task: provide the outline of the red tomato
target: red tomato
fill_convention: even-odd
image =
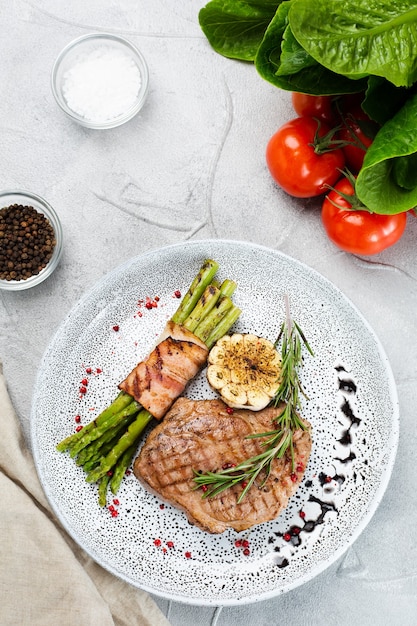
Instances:
[[[352,204],[343,195],[352,196],[352,203],[355,192],[351,182],[346,178],[342,178],[330,192],[323,201],[321,217],[326,232],[331,241],[341,249],[354,254],[365,255],[374,255],[397,242],[403,234],[406,224],[406,212],[393,215],[381,215],[362,210],[352,208]]]
[[[338,97],[338,110],[346,113],[355,108],[360,107],[365,98],[366,91],[359,92],[350,94],[345,94]]]
[[[338,135],[340,139],[348,143],[343,148],[349,169],[356,175],[361,169],[367,148],[371,145],[374,137],[379,127],[367,116],[360,106],[356,106],[343,115],[343,126],[339,131]]]
[[[316,96],[305,94],[298,92],[292,92],[292,104],[295,111],[299,116],[315,117],[331,125],[335,125],[337,122],[337,117],[335,114],[333,106],[334,98],[331,96]]]
[[[333,185],[340,177],[340,172],[343,168],[345,163],[344,153],[340,148],[320,153],[320,145],[315,150],[316,133],[320,139],[332,131],[330,127],[310,117],[299,117],[284,124],[269,140],[266,150],[266,162],[273,179],[290,195],[303,198],[317,196],[326,192],[326,185]]]

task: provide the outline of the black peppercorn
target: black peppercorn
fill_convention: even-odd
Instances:
[[[0,280],[25,280],[34,275],[38,274],[47,265],[51,258],[56,244],[55,234],[52,226],[48,218],[31,206],[15,204],[0,209]]]

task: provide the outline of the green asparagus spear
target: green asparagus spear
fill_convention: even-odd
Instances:
[[[194,332],[197,327],[214,308],[220,297],[225,296],[231,297],[237,286],[235,282],[228,279],[226,279],[219,288],[213,282],[207,286],[194,308],[183,323],[183,326],[192,332]]]
[[[110,488],[113,495],[116,495],[119,489],[121,482],[126,471],[129,467],[136,452],[137,448],[137,441],[135,441],[122,455],[118,460],[116,464],[113,469],[113,474],[110,481]]]
[[[128,417],[136,413],[141,409],[141,405],[134,400],[129,404],[120,412],[108,416],[105,420],[101,420],[99,424],[97,420],[93,428],[89,428],[84,437],[82,438],[73,445],[70,450],[70,457],[75,458],[79,452],[89,444],[100,437],[106,430],[116,425]]]
[[[90,457],[82,466],[85,472],[88,473],[95,468],[98,467],[102,460],[112,449],[116,445],[120,438],[122,432],[118,432],[113,438],[106,443],[101,446],[97,453]],[[122,431],[125,432],[126,428]]]
[[[117,443],[109,453],[102,460],[99,467],[93,470],[87,475],[86,480],[88,482],[96,482],[103,476],[112,469],[120,457],[130,446],[134,444],[152,418],[152,415],[147,411],[143,409],[129,426],[126,432],[122,435]]]
[[[184,327],[193,332],[198,325],[208,314],[216,304],[220,296],[220,289],[210,283],[206,288],[193,310],[183,323]]]
[[[99,506],[103,507],[106,505],[107,497],[107,490],[111,477],[110,475],[104,475],[98,482],[98,500]]]
[[[111,440],[108,444],[103,445],[97,453],[84,462],[82,466],[85,472],[87,473],[97,467],[100,463],[102,458],[107,455],[110,450],[116,445],[119,437],[114,438],[116,439]]]
[[[218,300],[215,306],[198,325],[194,330],[194,334],[204,342],[205,342],[215,326],[220,322],[228,310],[232,308],[233,304],[231,300],[227,295]]]
[[[221,285],[220,288],[221,295],[231,297],[235,291],[237,287],[237,283],[234,281],[229,279],[225,279]]]
[[[219,266],[215,261],[208,259],[203,264],[200,269],[182,300],[178,309],[171,318],[174,323],[181,324],[186,320],[193,310],[205,289],[211,282]]]
[[[113,402],[105,409],[103,410],[101,414],[81,430],[74,433],[62,441],[56,446],[57,450],[63,452],[69,449],[90,431],[113,415],[118,413],[129,405],[133,400],[133,398],[124,392],[120,392]]]
[[[225,315],[218,323],[213,329],[205,341],[206,345],[209,349],[222,337],[228,333],[230,329],[237,320],[241,314],[241,310],[233,304],[232,308],[227,311]]]
[[[103,449],[113,442],[116,437],[120,435],[121,431],[124,431],[133,420],[135,415],[124,418],[124,419],[117,425],[104,431],[101,436],[93,441],[82,449],[77,456],[76,461],[77,465],[84,466],[89,461],[98,456],[98,457],[103,456]]]

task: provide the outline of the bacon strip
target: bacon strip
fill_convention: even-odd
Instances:
[[[206,362],[208,355],[208,349],[205,344],[192,333],[183,327],[170,321],[167,325],[159,343],[145,360],[140,362],[125,379],[119,384],[119,388],[129,394],[158,420],[162,419],[173,403],[183,392],[188,382],[196,375]]]

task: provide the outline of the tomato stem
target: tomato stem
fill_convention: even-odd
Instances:
[[[342,124],[340,128],[346,129],[353,141],[345,141],[345,145],[352,145],[366,152],[368,147],[355,132],[354,128],[352,126],[356,125],[365,136],[373,140],[378,130],[377,123],[371,120],[372,119],[366,120],[360,119],[350,112],[349,111],[346,115],[341,108],[339,102],[336,102],[337,111],[342,121]],[[362,106],[361,109],[363,111]]]
[[[313,118],[317,123],[317,128],[314,137],[313,142],[309,144],[314,150],[315,153],[319,155],[339,149],[348,144],[347,142],[342,140],[334,139],[335,134],[343,127],[338,126],[325,133],[324,135],[320,136],[320,130],[322,126],[321,121],[317,118]]]
[[[356,193],[355,187],[356,179],[354,175],[347,169],[340,171],[350,183],[353,189],[353,194],[347,194],[327,184],[325,185],[329,190],[334,191],[350,205],[350,210],[355,211],[367,211],[368,213],[372,213],[361,201],[358,197]],[[338,203],[333,200],[327,194],[327,198],[331,204],[337,208],[347,210],[347,207],[339,205]]]

